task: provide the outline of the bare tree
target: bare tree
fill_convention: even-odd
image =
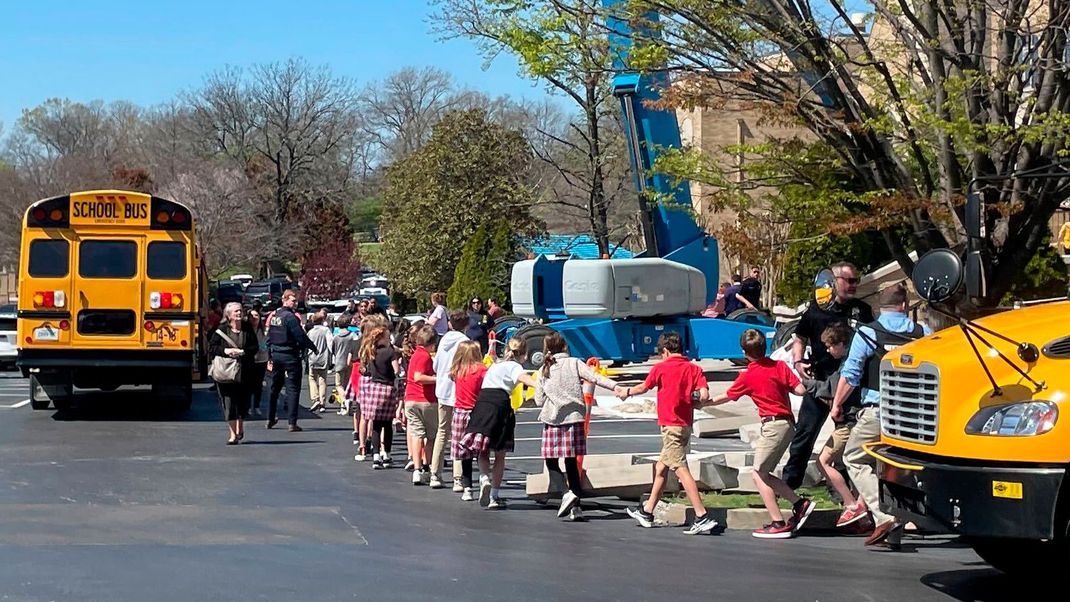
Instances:
[[[210,75],[203,88],[189,97],[196,124],[212,143],[212,149],[233,159],[261,188],[264,199],[272,209],[267,227],[276,233],[275,244],[267,249],[272,258],[291,257],[294,250],[287,236],[299,231],[292,228],[304,218],[302,206],[307,201],[341,203],[351,192],[356,154],[353,149],[359,124],[356,113],[357,96],[351,81],[333,75],[324,67],[312,67],[298,58],[285,62],[254,67],[247,78],[241,70],[229,69]]]
[[[382,148],[384,163],[389,164],[409,155],[430,138],[432,128],[447,111],[466,107],[467,102],[464,94],[457,92],[452,78],[447,72],[431,67],[421,69],[406,67],[390,75],[383,80],[366,86],[361,96],[361,113],[364,119],[364,126]]]

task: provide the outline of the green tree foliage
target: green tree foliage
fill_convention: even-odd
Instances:
[[[620,216],[625,202],[633,199],[618,105],[612,94],[610,83],[615,54],[610,47],[601,18],[601,0],[436,0],[441,12],[435,18],[439,31],[449,36],[463,36],[476,40],[490,61],[505,50],[515,56],[524,75],[545,83],[578,112],[568,123],[555,123],[538,129],[539,143],[533,146],[540,160],[550,167],[541,192],[551,210],[571,216],[570,232],[578,232],[580,220],[597,244],[601,253],[608,253],[614,227],[622,227]]]
[[[1002,299],[1002,304],[1009,305],[1015,300],[1031,300],[1066,296],[1067,292],[1067,267],[1057,250],[1049,244],[1050,239],[1045,239],[1044,243],[1030,260],[1023,271],[1018,274],[1010,288]]]
[[[506,223],[514,236],[530,236],[542,231],[531,211],[536,195],[524,177],[531,161],[528,143],[520,132],[492,122],[481,109],[448,112],[434,128],[430,140],[416,151],[387,169],[381,230],[383,238],[378,264],[392,279],[395,286],[407,294],[418,295],[449,288],[464,244],[480,226],[496,222]]]
[[[510,226],[502,221],[494,226],[492,237],[487,234],[489,229],[482,224],[466,243],[456,269],[453,282],[448,291],[448,303],[450,307],[466,307],[472,298],[479,297],[485,301],[492,297],[507,305],[511,268],[518,257],[516,242],[510,233]]]
[[[447,302],[450,307],[457,308],[466,307],[466,301],[476,294],[485,282],[485,266],[489,244],[486,226],[481,224],[464,245],[461,256],[455,270],[453,282],[447,292]]]
[[[680,77],[664,95],[666,108],[704,107],[714,111],[743,107],[760,113],[768,123],[793,128],[805,139],[819,141],[851,176],[849,189],[866,207],[848,223],[854,230],[880,230],[890,251],[908,274],[914,266],[907,253],[962,243],[963,200],[975,178],[998,183],[985,213],[991,287],[981,306],[996,303],[1033,258],[1048,230],[1048,218],[1070,195],[1070,170],[1058,163],[1070,154],[1070,78],[1066,77],[1064,56],[1070,24],[1070,3],[897,1],[870,1],[869,27],[853,22],[849,3],[838,0],[764,0],[760,2],[702,2],[694,0],[624,0],[614,8],[636,31],[637,51],[632,53],[632,69],[679,71]],[[909,239],[886,235],[896,227],[905,228]],[[1054,176],[1049,178],[1015,178],[1025,172]],[[791,179],[806,185],[804,176]]]

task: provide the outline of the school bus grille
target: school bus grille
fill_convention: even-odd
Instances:
[[[890,362],[883,362],[880,374],[880,416],[882,433],[886,436],[897,439],[930,445],[936,443],[939,405],[939,372],[936,366],[923,362],[915,369],[906,370],[894,368]]]

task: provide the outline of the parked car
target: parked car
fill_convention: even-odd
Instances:
[[[263,306],[265,310],[270,311],[278,308],[281,301],[282,292],[286,290],[294,290],[298,295],[298,309],[303,310],[305,306],[304,296],[298,285],[294,282],[278,279],[255,281],[245,288],[242,301],[245,306],[250,306],[258,300]]]
[[[14,368],[17,356],[17,319],[16,306],[12,304],[0,306],[0,369],[8,370]]]
[[[223,281],[218,283],[215,293],[215,299],[223,306],[230,302],[243,302],[244,293],[244,289],[240,281]]]

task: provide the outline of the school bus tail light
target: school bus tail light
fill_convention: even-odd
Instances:
[[[149,228],[155,230],[191,230],[192,217],[188,209],[176,203],[156,197],[151,198],[151,212],[152,220]]]
[[[27,211],[27,226],[43,228],[69,228],[70,220],[69,210],[70,202],[69,195],[39,201]]]
[[[34,308],[65,308],[65,291],[36,291],[33,296]]]
[[[155,330],[155,326],[154,322],[150,320],[151,321],[146,321],[144,324],[144,329],[147,331],[151,332]]]
[[[163,292],[151,292],[149,298],[150,309],[172,309],[181,308],[183,303],[183,297],[181,293]]]

